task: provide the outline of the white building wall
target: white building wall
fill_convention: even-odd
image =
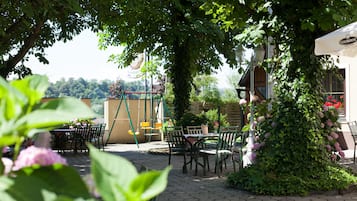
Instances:
[[[345,139],[348,149],[353,149],[354,143],[347,123],[351,121],[356,121],[357,119],[357,57],[356,59],[346,58],[340,58],[340,63],[342,63],[338,66],[341,68],[345,68],[345,90],[346,112],[345,117],[341,117],[340,119],[341,125],[341,131],[343,132],[343,136]]]
[[[354,63],[352,63],[348,65],[349,71],[349,118],[346,120],[350,121],[354,121],[357,120],[357,61]],[[347,86],[346,87],[347,89]]]

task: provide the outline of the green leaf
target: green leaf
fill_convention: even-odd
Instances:
[[[245,124],[241,130],[243,132],[248,132],[250,127],[249,123],[248,125],[247,123],[246,126]]]
[[[3,113],[1,118],[6,120],[17,117],[19,115],[23,112],[23,107],[27,104],[28,100],[26,96],[19,91],[8,83],[8,82],[1,77],[0,78],[0,106],[2,109],[2,113]]]
[[[24,168],[17,172],[15,172],[16,176],[13,177],[5,176],[0,177],[0,196],[2,201],[37,201],[70,200],[77,198],[89,199],[90,195],[85,185],[77,171],[71,167],[57,164],[52,166],[36,166]],[[60,199],[53,199],[58,196],[63,197]],[[65,198],[72,198],[70,199],[63,199]]]
[[[78,99],[77,98],[69,97],[62,97],[64,98],[60,98],[43,103],[39,109],[52,109],[62,111],[71,111],[72,115],[76,114],[75,115],[81,118],[86,118],[95,116],[95,113],[84,103]]]
[[[91,171],[98,191],[102,197],[105,201],[120,200],[125,200],[125,194],[129,189],[131,181],[138,175],[136,168],[129,161],[124,158],[100,151],[89,144],[90,151],[91,165]]]
[[[28,127],[33,128],[42,128],[48,126],[52,126],[57,124],[65,123],[74,119],[86,119],[95,117],[96,115],[87,105],[78,99],[71,97],[61,98],[57,99],[44,103],[36,110],[20,119],[18,123],[20,124],[25,123]]]
[[[3,122],[0,126],[1,128],[0,132],[0,136],[11,135],[16,135],[32,137],[35,133],[42,132],[48,130],[52,128],[68,122],[74,119],[86,119],[91,118],[97,116],[88,106],[78,99],[70,97],[66,97],[50,101],[42,104],[38,109],[34,110],[30,113],[24,115],[17,120],[13,119],[7,122]]]
[[[132,182],[131,187],[131,191],[136,193],[132,193],[135,195],[140,195],[141,200],[148,200],[153,198],[158,195],[164,191],[167,185],[167,180],[169,172],[171,169],[171,167],[167,167],[162,171],[151,171],[145,172],[141,174]]]
[[[41,100],[41,99],[44,95],[49,85],[49,84],[48,80],[46,76],[38,75],[30,75],[32,76],[28,76],[23,79],[19,80],[15,80],[11,82],[11,85],[21,92],[26,95],[28,99],[28,103],[31,107]]]
[[[17,136],[12,135],[9,135],[5,136],[0,136],[0,147],[2,147],[6,146],[11,145],[20,140],[21,139]]]

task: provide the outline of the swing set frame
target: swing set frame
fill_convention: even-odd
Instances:
[[[162,100],[163,106],[165,108],[165,104],[162,93],[154,92],[144,92],[124,91],[124,90],[120,92],[120,96],[119,97],[120,101],[114,116],[112,124],[109,131],[106,143],[107,144],[109,140],[118,117],[121,107],[122,103],[124,102],[125,107],[127,115],[129,122],[129,128],[130,128],[128,132],[129,134],[133,135],[135,143],[139,148],[138,135],[141,133],[138,131],[138,127],[144,131],[145,138],[149,136],[149,141],[151,141],[151,137],[159,134],[153,134],[152,131],[155,130],[159,130],[163,124],[165,120],[165,119],[164,115],[165,111],[163,111],[162,118],[162,122],[156,122],[154,123],[153,101],[154,101],[153,95],[160,95],[160,96],[158,104],[159,106]],[[138,104],[138,123],[139,123],[136,130],[134,124],[135,123],[133,123],[127,99],[127,95],[131,95],[129,94],[145,94],[144,113],[144,120],[140,121],[139,117],[141,109],[140,109]],[[151,122],[147,121],[147,108],[146,104],[147,100],[147,95],[149,94],[151,95],[150,100],[150,121]],[[148,134],[147,131],[151,131]],[[155,126],[149,126],[151,125],[149,124],[153,125]]]

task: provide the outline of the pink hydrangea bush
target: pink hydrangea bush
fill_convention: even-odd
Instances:
[[[57,163],[67,165],[67,163],[66,159],[61,156],[57,153],[53,152],[51,149],[39,147],[31,146],[21,151],[14,164],[13,170],[19,170],[19,169],[37,164],[43,166],[47,166],[52,165]]]
[[[331,106],[327,106],[325,105],[324,104],[323,109],[320,113],[319,111],[319,116],[321,119],[321,126],[322,134],[325,138],[324,137],[325,143],[325,147],[328,153],[328,157],[333,161],[336,161],[340,159],[345,157],[345,155],[338,141],[339,136],[336,131],[340,128],[340,125],[337,120],[338,120],[338,113],[335,107]]]

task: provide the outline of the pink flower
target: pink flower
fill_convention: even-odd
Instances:
[[[325,126],[326,125],[322,123],[320,124],[321,128],[324,128]]]
[[[13,161],[11,159],[7,158],[2,158],[2,163],[3,163],[5,167],[4,174],[8,174],[10,172],[13,165]]]
[[[335,154],[332,154],[331,156],[331,160],[334,161],[336,161],[337,157]]]
[[[254,95],[251,101],[253,102],[257,102],[259,99],[259,97],[255,95]]]
[[[328,141],[332,141],[333,139],[333,137],[329,136],[327,136]]]
[[[325,112],[329,110],[328,106],[324,105],[323,108],[323,109]]]
[[[264,121],[265,119],[265,117],[263,116],[259,116],[257,119],[258,122],[260,123]]]
[[[252,152],[248,155],[249,160],[253,162],[254,160],[255,162],[256,157],[256,153]]]
[[[253,128],[255,128],[257,124],[257,121],[254,121],[253,124]]]
[[[271,135],[269,131],[268,133],[265,134],[264,137],[267,138]]]
[[[331,150],[332,149],[330,145],[326,145],[326,148],[329,153]]]
[[[4,146],[6,147],[3,147],[2,152],[2,153],[6,153],[11,149],[7,146]]]
[[[343,158],[345,157],[345,153],[343,151],[339,151],[339,155]]]
[[[330,136],[335,139],[338,139],[339,135],[337,133],[333,132],[331,132]]]
[[[50,149],[46,148],[43,148],[32,146],[29,147],[21,151],[17,159],[14,164],[14,170],[18,170],[24,167],[31,166],[37,164],[42,166],[46,166],[51,165],[57,163],[67,165],[66,159],[54,152]]]
[[[332,127],[333,126],[333,122],[329,119],[326,121],[326,125],[329,127]]]
[[[247,101],[244,99],[240,99],[239,104],[239,105],[243,105],[247,104]]]
[[[337,142],[335,142],[334,146],[336,150],[337,151],[341,151],[341,148],[339,143]]]
[[[260,143],[254,143],[252,148],[253,150],[257,150],[260,149],[261,145]]]
[[[323,118],[324,116],[325,115],[321,112],[318,113],[320,118]]]

